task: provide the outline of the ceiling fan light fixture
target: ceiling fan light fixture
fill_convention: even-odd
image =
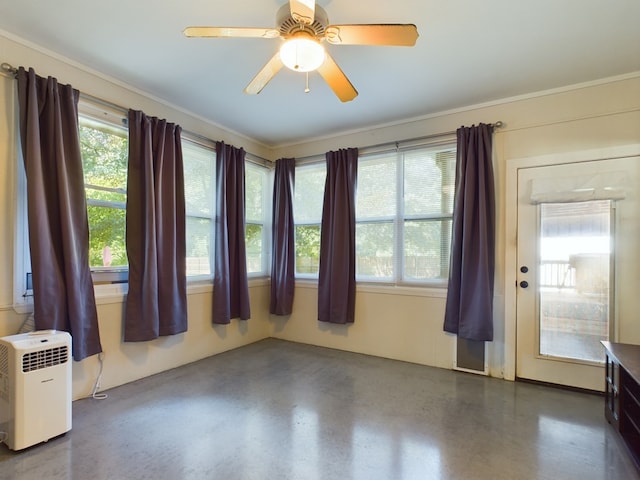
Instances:
[[[325,59],[325,51],[322,45],[317,41],[305,35],[301,36],[295,36],[284,42],[280,49],[280,58],[285,66],[293,71],[302,72],[314,71],[321,66]]]

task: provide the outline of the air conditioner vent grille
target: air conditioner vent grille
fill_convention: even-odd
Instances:
[[[9,380],[8,369],[9,371],[8,362],[8,349],[6,345],[0,344],[0,399],[9,402]]]
[[[68,346],[55,347],[27,353],[22,356],[22,372],[28,372],[50,367],[57,365],[66,363],[68,360]]]
[[[6,345],[2,344],[0,344],[0,374],[4,374],[8,375],[9,368],[8,363],[8,349]]]

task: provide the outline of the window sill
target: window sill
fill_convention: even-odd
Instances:
[[[416,297],[446,298],[447,292],[446,286],[439,287],[434,285],[424,286],[392,285],[386,284],[356,283],[356,293],[367,293],[385,295],[396,295]],[[301,279],[296,279],[295,284],[296,288],[317,289],[318,285],[317,280]]]
[[[99,285],[95,287],[95,297],[97,305],[101,305],[119,303],[124,303],[128,288],[128,284],[125,284]],[[206,281],[195,281],[191,282],[187,281],[187,295],[204,294],[213,292],[213,287],[211,279]],[[267,277],[249,278],[249,288],[269,285],[271,280]],[[33,307],[29,305],[29,312],[23,312],[29,314]]]
[[[411,286],[401,285],[399,286],[393,285],[357,284],[356,291],[360,293],[366,293],[386,295],[406,296],[417,297],[442,298],[446,298],[447,292],[446,287],[440,288],[433,286]]]
[[[33,303],[31,302],[22,302],[18,303],[14,303],[12,306],[5,307],[7,311],[12,309],[12,310],[18,314],[29,314],[33,313]]]
[[[128,290],[128,283],[118,283],[120,284],[100,285],[94,286],[96,305],[112,304],[117,303],[122,303]]]
[[[433,286],[403,286],[363,284],[359,283],[356,288],[357,293],[435,298],[446,298],[447,291],[445,287],[440,288]],[[95,287],[95,295],[96,305],[124,303],[128,288],[128,284],[114,284],[112,285],[100,285]],[[187,284],[187,295],[205,294],[213,291],[213,283],[209,282],[195,282]],[[26,302],[3,308],[7,310],[11,309],[20,314],[28,314],[33,312],[33,304]],[[309,289],[317,289],[317,280],[307,279],[296,279],[295,284],[296,288]],[[249,279],[249,288],[269,285],[271,280],[267,277]]]

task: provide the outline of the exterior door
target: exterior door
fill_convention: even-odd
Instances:
[[[634,241],[628,241],[638,230],[637,183],[638,157],[518,169],[516,337],[516,377],[591,390],[603,391],[604,385],[604,353],[600,340],[625,341],[619,338],[621,320],[627,322],[632,319],[618,315],[617,305],[627,312],[631,301],[621,298],[618,284],[637,286],[636,269],[625,266],[625,262],[636,258]]]

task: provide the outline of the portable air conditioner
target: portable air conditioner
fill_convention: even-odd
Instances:
[[[52,330],[44,330],[0,338],[0,432],[0,436],[11,450],[20,450],[48,440],[65,433],[71,429],[72,420],[71,361],[71,338],[68,333]]]

